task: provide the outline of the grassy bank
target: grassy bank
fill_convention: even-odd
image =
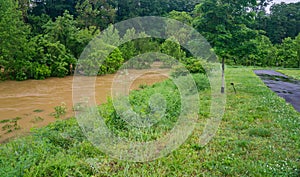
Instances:
[[[170,155],[154,161],[145,163],[133,163],[111,159],[96,149],[92,145],[84,136],[74,118],[66,121],[59,121],[41,129],[35,130],[31,136],[14,140],[0,146],[0,176],[300,176],[300,114],[294,110],[292,106],[288,104],[265,86],[261,80],[248,68],[230,68],[226,72],[227,94],[226,112],[217,134],[207,146],[201,148],[197,143],[202,130],[196,129],[188,140]],[[201,89],[201,98],[203,102],[200,109],[200,120],[206,119],[209,115],[208,106],[210,101],[203,101],[209,97],[209,91]],[[230,83],[234,83],[237,91],[235,95]],[[166,85],[154,86],[158,89],[164,89]]]
[[[294,78],[300,80],[300,70],[278,70],[278,72],[280,72],[286,75]]]

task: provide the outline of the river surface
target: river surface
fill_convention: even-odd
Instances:
[[[8,81],[0,82],[0,143],[8,140],[13,137],[21,136],[29,133],[31,128],[44,126],[56,120],[52,114],[54,111],[54,107],[65,103],[68,113],[61,118],[66,118],[74,116],[72,98],[72,87],[73,77],[69,76],[64,78],[51,78],[44,80],[29,80],[20,82],[16,81]],[[96,104],[106,103],[107,97],[111,95],[111,88],[115,75],[106,75],[97,77],[95,86],[96,94]],[[141,71],[146,74],[142,74],[137,70],[130,73],[135,73],[140,76],[131,84],[130,89],[138,89],[139,85],[144,84],[150,85],[160,81],[164,80],[168,77],[163,74],[158,74],[166,71],[153,72],[153,70],[145,73],[145,70]]]
[[[295,109],[299,112],[300,112],[300,81],[298,80],[293,79],[281,73],[273,71],[274,70],[255,70],[254,72],[260,77],[269,88],[275,92],[281,97],[285,99],[288,103],[292,104]]]

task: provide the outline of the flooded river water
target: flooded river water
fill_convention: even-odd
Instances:
[[[27,134],[31,128],[44,126],[57,120],[50,114],[54,112],[54,107],[64,103],[67,108],[67,113],[64,117],[64,119],[75,115],[72,110],[73,103],[72,102],[72,87],[73,77],[69,76],[64,78],[51,78],[44,80],[29,80],[20,82],[14,81],[10,81],[0,82],[0,142],[7,141],[9,138]],[[111,87],[115,75],[106,75],[104,76],[97,77],[95,86],[96,94],[96,100],[97,104],[106,103],[107,97],[111,95]],[[142,84],[150,85],[156,82],[166,79],[166,76],[158,73],[158,72],[149,71],[144,74],[135,80],[131,86],[131,89],[137,89]],[[136,74],[141,75],[137,69]]]
[[[272,70],[255,70],[254,72],[260,77],[269,88],[275,92],[281,97],[285,99],[288,103],[292,104],[297,111],[300,112],[300,81],[298,80],[293,79],[285,75],[278,72],[276,72]]]

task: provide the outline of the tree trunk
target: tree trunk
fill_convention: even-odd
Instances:
[[[222,61],[222,82],[221,93],[224,94],[225,92],[225,59],[223,56]]]

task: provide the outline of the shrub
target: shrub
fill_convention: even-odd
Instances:
[[[210,86],[210,84],[208,78],[205,74],[201,74],[200,73],[196,74],[193,74],[193,78],[198,89],[198,91],[201,91],[209,88]]]
[[[51,73],[51,71],[49,67],[48,66],[39,64],[39,63],[36,62],[32,64],[31,75],[31,77],[37,80],[42,80],[48,77],[50,77]]]

